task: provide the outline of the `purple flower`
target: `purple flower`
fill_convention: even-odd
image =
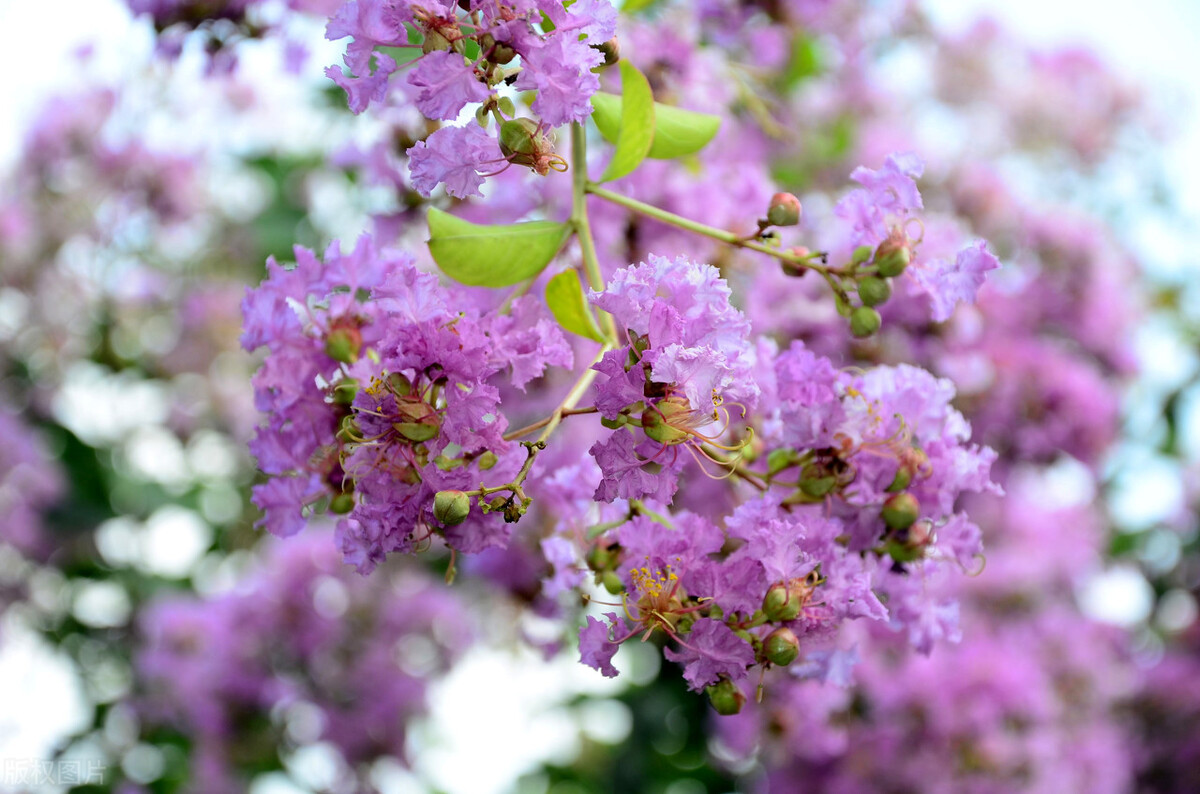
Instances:
[[[746,677],[746,669],[755,663],[754,652],[749,643],[739,637],[721,621],[701,617],[686,636],[681,650],[677,651],[670,647],[664,649],[664,654],[668,659],[684,664],[684,677],[693,691],[700,691],[705,687],[715,683],[723,676],[735,682]]]
[[[462,127],[443,127],[408,150],[410,172],[414,187],[426,197],[440,184],[445,183],[447,193],[458,198],[482,195],[479,190],[484,180],[483,174],[502,159],[497,141],[476,124],[470,123]]]
[[[616,677],[619,671],[610,663],[620,645],[610,639],[609,625],[591,616],[587,616],[585,625],[580,629],[579,638],[580,662],[600,671],[606,677]],[[616,625],[616,618],[614,613],[609,619]]]
[[[958,303],[974,303],[977,292],[984,282],[986,273],[1000,267],[1000,261],[987,250],[985,241],[979,240],[959,251],[953,263],[943,260],[914,264],[907,271],[915,282],[933,300],[932,318],[941,323],[949,319]]]
[[[454,120],[465,105],[486,100],[490,93],[485,84],[479,81],[472,66],[466,63],[462,55],[452,50],[430,52],[422,57],[407,78],[407,82],[418,89],[415,100],[418,109],[429,119]]]

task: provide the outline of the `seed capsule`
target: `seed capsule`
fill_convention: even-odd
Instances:
[[[745,703],[746,697],[729,679],[723,679],[717,684],[707,687],[705,691],[709,698],[710,702],[717,713],[726,716],[737,714]]]
[[[467,517],[470,511],[470,499],[464,492],[457,490],[440,491],[435,495],[434,506],[434,517],[444,525],[454,525],[461,524]]]
[[[853,336],[860,338],[870,337],[878,331],[881,325],[881,317],[876,309],[866,306],[854,308],[850,316],[850,329]]]
[[[881,516],[888,527],[893,530],[903,530],[912,526],[919,519],[920,509],[919,501],[910,493],[897,493],[890,497],[884,504],[881,511]]]
[[[866,275],[858,284],[858,293],[864,305],[872,307],[885,303],[891,297],[891,285],[884,279]]]
[[[780,627],[768,635],[764,643],[764,654],[770,662],[778,666],[787,666],[799,656],[800,645],[798,639],[792,630],[786,627]]]

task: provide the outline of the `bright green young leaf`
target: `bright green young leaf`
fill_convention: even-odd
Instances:
[[[647,156],[656,159],[671,159],[697,153],[712,140],[719,128],[721,121],[717,116],[686,110],[654,102],[654,139]],[[598,91],[591,98],[594,109],[592,117],[604,138],[615,143],[619,138],[622,114],[622,97]]]
[[[565,329],[578,335],[598,341],[603,341],[603,335],[598,327],[591,309],[584,297],[579,277],[575,270],[567,270],[553,277],[546,285],[545,296],[547,304],[554,316]]]
[[[428,215],[430,233],[429,248],[434,259],[443,272],[460,283],[472,286],[502,287],[512,285],[536,275],[555,257],[572,229],[569,224],[539,221],[507,225],[479,225],[461,219],[432,207]]]
[[[619,129],[615,153],[605,171],[601,181],[618,179],[634,171],[651,149],[655,133],[655,104],[649,83],[639,70],[628,61],[622,60],[620,66],[622,81],[622,92]]]

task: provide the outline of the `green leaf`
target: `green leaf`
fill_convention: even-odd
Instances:
[[[541,221],[504,225],[482,225],[472,223],[431,207],[428,216],[430,233],[429,248],[434,259],[443,272],[458,282],[472,286],[502,287],[512,285],[537,275],[553,259],[571,232],[570,224]]]
[[[600,181],[618,179],[634,171],[651,150],[655,134],[655,105],[651,88],[647,80],[637,68],[626,60],[619,63],[622,79],[622,92],[619,130],[616,145],[616,151]]]
[[[546,303],[556,319],[565,329],[578,335],[598,341],[603,341],[603,335],[598,327],[591,309],[583,295],[582,287],[578,274],[573,270],[567,270],[553,277],[546,285],[545,294]]]
[[[647,156],[656,159],[671,159],[697,153],[712,140],[719,128],[722,119],[713,115],[690,111],[654,102],[654,139]],[[618,143],[622,116],[622,97],[603,92],[596,92],[591,99],[594,109],[592,117],[604,138],[611,142]]]

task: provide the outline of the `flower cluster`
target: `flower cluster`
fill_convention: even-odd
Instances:
[[[365,235],[350,254],[340,254],[336,243],[326,252],[324,264],[308,250],[296,249],[297,264],[291,270],[271,261],[264,285],[246,292],[243,344],[249,351],[265,345],[269,352],[254,381],[257,407],[268,416],[251,446],[262,470],[274,477],[255,489],[254,501],[264,511],[263,524],[277,536],[295,535],[315,509],[345,515],[338,525],[338,540],[347,560],[367,573],[390,552],[418,550],[442,529],[453,548],[470,552],[506,542],[510,527],[479,511],[440,515],[435,495],[472,488],[485,477],[510,476],[520,461],[503,435],[507,426],[494,376],[508,369],[512,385],[521,388],[551,365],[570,366],[574,358],[558,327],[544,320],[544,312],[529,297],[515,301],[508,312],[483,312],[448,294],[431,275],[420,273],[406,254],[379,251]]]
[[[141,643],[135,661],[142,687],[140,715],[144,721],[183,730],[195,743],[190,777],[204,784],[195,790],[242,790],[239,779],[259,764],[265,736],[287,733],[296,742],[328,741],[351,765],[384,756],[403,757],[407,721],[425,710],[427,685],[435,675],[443,674],[475,640],[470,618],[461,599],[416,571],[381,573],[369,580],[352,574],[340,562],[325,533],[273,545],[243,589],[202,599],[165,595],[155,600],[141,618]],[[257,712],[275,715],[266,726],[244,718]]]
[[[453,122],[468,105],[478,105],[476,125],[441,127],[408,151],[414,186],[426,195],[442,183],[453,196],[478,195],[485,176],[512,164],[525,165],[542,174],[565,165],[553,151],[552,128],[584,120],[591,114],[590,96],[600,88],[594,69],[616,54],[611,40],[616,31],[616,11],[607,0],[578,0],[570,5],[557,0],[474,0],[466,4],[445,0],[349,0],[331,18],[326,35],[333,40],[351,37],[344,59],[350,75],[333,66],[325,73],[347,92],[350,107],[356,114],[387,100],[394,87],[390,79],[400,68],[411,68],[401,90],[427,119]],[[512,99],[501,89],[536,92],[531,108],[536,118],[518,117]],[[487,133],[483,127],[495,117],[499,136]]]

